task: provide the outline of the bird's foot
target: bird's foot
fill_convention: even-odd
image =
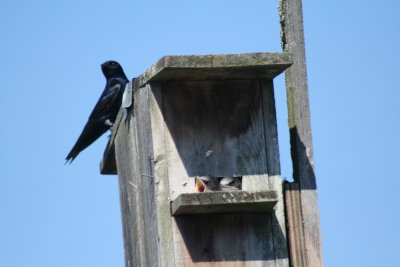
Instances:
[[[105,125],[106,125],[110,127],[110,129],[113,125],[113,124],[108,118],[106,121],[105,119],[105,123],[104,121]]]

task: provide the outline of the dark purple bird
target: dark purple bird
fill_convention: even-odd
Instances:
[[[70,152],[67,156],[66,161],[70,163],[77,157],[77,155],[96,140],[109,129],[114,123],[120,107],[124,90],[128,80],[122,68],[118,62],[114,61],[107,61],[100,66],[107,82],[103,92],[89,117],[88,121],[85,126],[81,134]]]

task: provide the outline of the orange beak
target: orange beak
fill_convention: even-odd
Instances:
[[[195,192],[197,193],[201,192],[205,192],[206,190],[206,186],[202,180],[196,177],[195,178]]]

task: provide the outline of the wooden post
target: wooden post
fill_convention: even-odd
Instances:
[[[286,81],[288,110],[291,148],[291,153],[293,164],[293,177],[295,182],[299,184],[300,203],[298,203],[301,210],[301,217],[302,231],[298,231],[292,234],[295,235],[300,233],[303,235],[295,237],[297,240],[304,239],[302,243],[304,246],[291,247],[291,251],[305,258],[297,261],[293,266],[318,267],[323,266],[322,248],[321,241],[319,212],[317,194],[316,180],[314,167],[312,137],[311,131],[309,103],[305,52],[303,22],[302,11],[302,0],[280,0],[281,35],[282,44],[284,52],[292,54],[293,60],[293,64],[286,72]]]
[[[272,79],[291,65],[290,55],[283,53],[256,53],[250,54],[191,56],[165,56],[136,79],[134,85],[134,109],[126,118],[121,111],[101,165],[102,173],[118,173],[120,187],[125,249],[126,266],[246,266],[289,267],[284,209],[280,168],[273,85]],[[211,175],[215,177],[235,176],[242,179],[241,191],[194,193],[194,176]]]

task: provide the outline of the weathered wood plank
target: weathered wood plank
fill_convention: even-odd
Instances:
[[[117,168],[115,156],[115,152],[114,141],[109,140],[105,150],[104,153],[103,158],[100,163],[100,173],[104,175],[113,175],[117,174]]]
[[[271,213],[249,213],[247,214],[221,214],[199,215],[179,216],[173,217],[176,223],[174,224],[175,248],[176,266],[182,267],[199,266],[208,266],[229,267],[233,266],[242,267],[275,267],[275,262],[273,236],[271,232]]]
[[[135,90],[135,110],[134,117],[136,121],[137,141],[137,152],[139,156],[139,170],[137,182],[138,191],[136,196],[138,200],[137,214],[140,233],[140,243],[136,244],[141,247],[141,257],[140,266],[159,266],[159,247],[158,238],[157,215],[157,211],[155,199],[155,190],[153,145],[149,103],[150,87],[146,86]]]
[[[278,135],[276,117],[276,111],[275,102],[273,80],[260,80],[261,86],[263,109],[263,114],[265,131],[266,154],[267,154],[266,158],[268,167],[268,176],[281,175],[280,164],[279,146],[278,139]]]
[[[197,214],[226,213],[263,212],[270,212],[276,204],[278,200],[277,192],[273,190],[265,191],[251,192],[241,191],[221,192],[206,192],[200,193],[180,194],[176,200],[172,201],[171,206],[171,215]]]
[[[300,188],[298,183],[285,183],[285,201],[287,222],[288,236],[288,240],[290,247],[290,256],[291,266],[294,267],[307,266],[306,259],[306,252],[303,248],[305,247],[304,240],[304,233],[302,223],[301,209]]]
[[[152,135],[154,159],[154,170],[157,214],[156,218],[158,227],[159,251],[160,267],[167,267],[174,266],[174,255],[172,237],[172,218],[170,214],[169,195],[170,197],[167,163],[167,157],[165,147],[165,142],[164,123],[162,113],[162,99],[161,84],[157,82],[152,82],[147,85],[151,88],[149,98]]]
[[[290,53],[293,58],[293,64],[286,72],[286,82],[288,102],[288,110],[291,146],[291,150],[293,165],[293,179],[300,184],[301,208],[303,218],[302,222],[304,231],[305,246],[298,249],[304,249],[306,258],[304,266],[311,267],[318,267],[323,266],[323,261],[320,228],[319,212],[316,187],[316,180],[314,166],[309,104],[306,63],[304,39],[302,8],[302,0],[280,0],[280,14],[282,30],[281,34],[284,53]]]
[[[137,213],[138,201],[136,197],[138,189],[137,183],[138,163],[136,137],[136,127],[135,120],[130,119],[127,124],[122,124],[115,138],[116,161],[117,165],[120,194],[123,231],[124,240],[125,262],[125,267],[132,267],[136,266],[136,262],[140,262],[140,258],[141,256],[138,244],[140,234],[138,226],[138,220]]]
[[[156,211],[153,172],[153,163],[152,161],[153,153],[149,105],[149,88],[142,88],[135,91],[135,99],[137,99],[133,114],[128,120],[121,121],[115,140],[115,147],[120,189],[124,236],[126,266],[159,266],[159,254],[153,252],[158,250],[158,233],[155,219]]]
[[[266,150],[266,163],[268,167],[268,181],[269,187],[278,193],[278,202],[274,209],[275,209],[274,215],[272,218],[271,224],[273,229],[275,254],[276,260],[276,267],[285,267],[289,266],[288,253],[286,235],[286,230],[284,206],[282,181],[281,177],[280,162],[278,137],[274,91],[273,80],[261,80],[261,91],[262,95],[264,126]]]
[[[208,55],[164,56],[135,80],[135,87],[139,87],[150,81],[179,81],[208,80],[225,80],[230,79],[235,80],[246,79],[257,79],[266,78],[271,79],[284,71],[287,67],[291,65],[291,60],[290,55],[283,53],[246,53],[242,54]]]

